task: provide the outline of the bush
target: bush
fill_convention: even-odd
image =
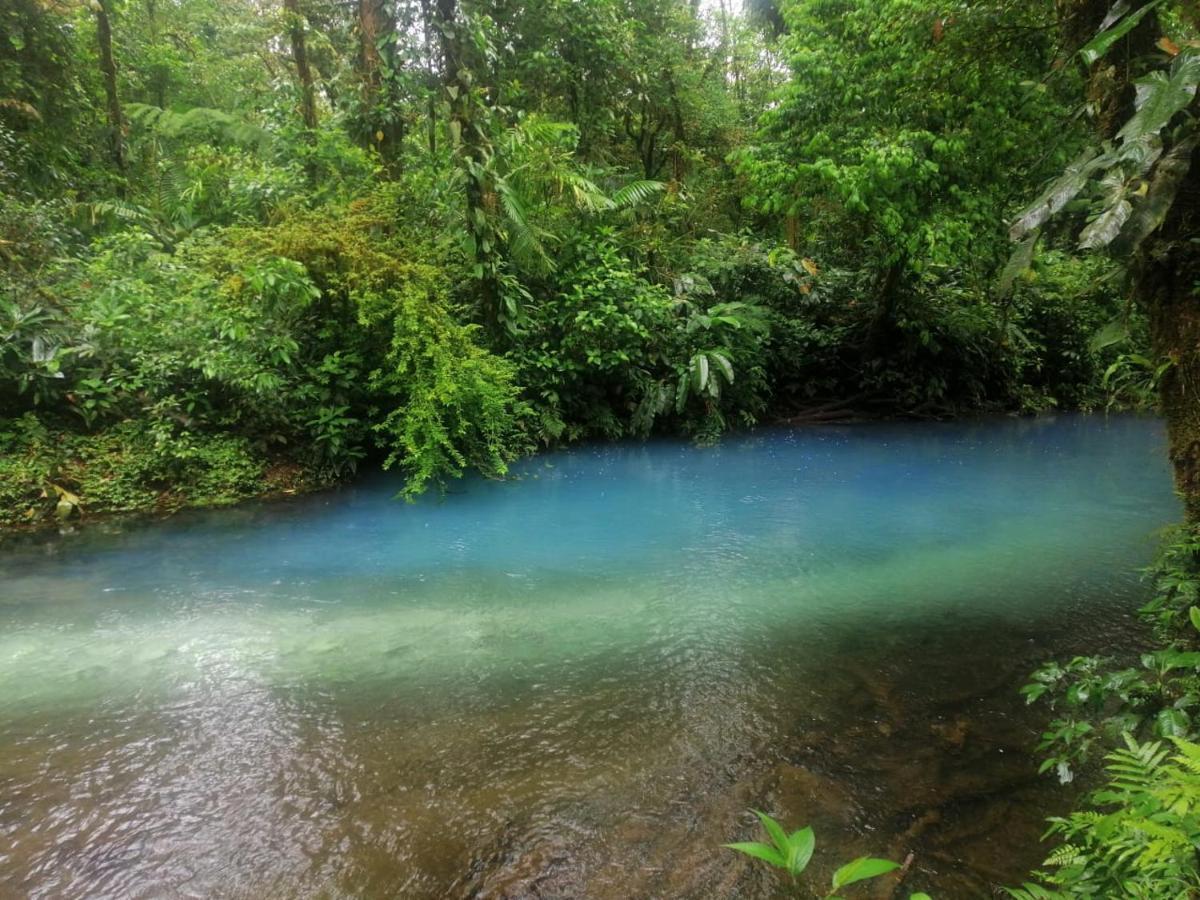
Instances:
[[[510,356],[536,416],[542,441],[572,440],[589,435],[611,437],[648,432],[656,416],[666,407],[667,385],[673,386],[674,363],[681,358],[680,326],[668,291],[641,278],[604,233],[572,247],[558,281],[558,290],[530,308],[524,331]]]
[[[221,505],[269,492],[272,486],[263,480],[268,461],[246,438],[225,434],[174,431],[150,427],[146,421],[125,421],[92,435],[49,429],[30,413],[16,420],[0,420],[0,526],[38,526],[53,520],[56,514],[66,519],[118,512],[164,512],[187,506]]]

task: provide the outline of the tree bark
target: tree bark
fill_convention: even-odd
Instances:
[[[126,162],[123,114],[118,91],[116,66],[113,53],[111,25],[106,0],[98,0],[95,6],[100,67],[106,96],[106,110],[110,135],[109,140],[111,157],[119,173],[124,177],[126,173]]]
[[[499,280],[500,236],[493,223],[497,213],[498,197],[488,175],[490,150],[485,132],[476,120],[472,92],[474,75],[464,23],[458,21],[458,0],[435,0],[435,23],[443,58],[443,85],[449,105],[449,126],[454,152],[463,164],[465,179],[466,228],[473,248],[474,275],[478,289],[481,318],[494,339],[499,340],[503,333],[500,307],[501,297]]]
[[[364,123],[368,145],[374,148],[391,169],[399,158],[404,133],[404,124],[393,104],[384,77],[385,62],[393,62],[389,39],[394,33],[396,27],[385,0],[358,0],[358,13],[360,49],[358,62],[362,84],[363,100],[366,111]],[[385,44],[389,49],[380,50],[381,44]]]
[[[307,51],[304,19],[299,10],[298,0],[282,0],[288,27],[293,59],[296,69],[301,92],[300,103],[300,112],[305,128],[311,131],[316,129],[318,124],[313,76],[308,59]]]
[[[428,55],[428,76],[427,141],[430,158],[436,157],[437,149],[437,100],[436,95],[439,84],[435,63],[434,34],[436,26],[430,0],[420,0],[423,36]]]
[[[1164,224],[1143,248],[1134,264],[1134,288],[1136,300],[1148,311],[1154,359],[1170,363],[1160,382],[1160,407],[1167,425],[1168,449],[1176,486],[1184,505],[1186,521],[1193,525],[1200,524],[1200,258],[1194,242],[1200,238],[1200,150],[1193,149],[1189,167]]]

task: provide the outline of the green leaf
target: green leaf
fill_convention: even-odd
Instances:
[[[1160,711],[1156,717],[1154,730],[1157,735],[1164,737],[1179,737],[1188,734],[1190,722],[1188,716],[1181,710],[1170,708]]]
[[[1132,212],[1132,205],[1123,197],[1114,204],[1105,210],[1085,228],[1080,237],[1079,249],[1097,249],[1108,245],[1116,239]]]
[[[690,382],[688,372],[683,372],[679,379],[676,392],[676,409],[677,413],[682,414],[685,408],[689,393]]]
[[[787,869],[793,876],[798,875],[806,869],[812,857],[815,846],[815,834],[810,825],[795,832],[786,839],[788,844]]]
[[[1134,81],[1136,91],[1135,102],[1136,112],[1118,133],[1118,137],[1127,142],[1141,139],[1145,135],[1157,133],[1179,112],[1188,106],[1195,97],[1200,77],[1200,52],[1191,50],[1181,53],[1173,62],[1170,75],[1158,70]]]
[[[742,842],[722,845],[725,847],[754,858],[761,859],[778,868],[787,868],[786,861],[777,850],[765,844],[757,842]]]
[[[708,382],[709,374],[709,362],[707,357],[703,354],[697,354],[692,361],[692,383],[694,391],[698,394],[703,391]],[[760,819],[762,815],[760,812]]]
[[[1036,227],[1028,235],[1015,249],[1000,274],[996,291],[999,298],[1008,298],[1011,294],[1016,278],[1031,268],[1034,249],[1040,232]]]
[[[1141,200],[1113,246],[1114,252],[1129,256],[1148,237],[1161,226],[1174,202],[1180,187],[1189,170],[1191,158],[1200,135],[1194,135],[1176,144],[1162,159],[1155,168],[1146,196]]]
[[[835,891],[847,885],[879,876],[900,868],[899,864],[888,860],[876,858],[860,857],[838,869],[833,875],[832,884]]]
[[[1042,224],[1059,211],[1083,189],[1093,171],[1109,164],[1113,160],[1109,153],[1097,153],[1094,149],[1086,151],[1070,164],[1066,169],[1043,193],[1036,201],[1020,213],[1010,229],[1009,235],[1011,240],[1017,241]]]
[[[709,352],[708,356],[722,374],[728,384],[734,383],[734,370],[731,362],[725,355],[715,352]]]
[[[1092,352],[1097,352],[1125,341],[1129,336],[1128,323],[1123,319],[1116,319],[1103,326],[1092,338],[1089,345]]]
[[[1160,4],[1161,0],[1154,1],[1132,13],[1107,30],[1103,30],[1084,46],[1079,52],[1085,64],[1090,65],[1105,55],[1114,44],[1134,28],[1143,17]]]
[[[754,810],[763,827],[771,838],[773,843],[781,853],[787,853],[789,848],[788,839],[784,830],[780,824],[770,816],[758,810]]]
[[[615,208],[622,209],[640,204],[655,194],[664,191],[666,186],[662,182],[647,180],[639,180],[626,185],[611,196],[611,203]]]
[[[1189,618],[1194,628],[1198,631],[1200,631],[1200,607],[1193,606],[1189,608]]]

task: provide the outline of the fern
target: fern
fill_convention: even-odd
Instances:
[[[1126,747],[1109,753],[1107,761],[1108,784],[1090,798],[1095,807],[1053,820],[1048,833],[1063,840],[1044,862],[1052,871],[1038,874],[1046,886],[1027,884],[1008,893],[1019,900],[1044,900],[1048,897],[1093,897],[1126,896],[1167,900],[1190,895],[1200,887],[1200,865],[1197,860],[1200,837],[1200,746],[1177,738],[1173,740],[1178,753],[1172,756],[1161,742],[1140,743],[1125,734]]]
[[[154,132],[161,137],[171,139],[210,137],[233,144],[259,149],[263,149],[271,143],[273,139],[270,133],[263,129],[220,110],[204,107],[194,107],[182,113],[146,104],[130,103],[125,108],[129,118],[132,122]]]
[[[649,180],[638,180],[626,185],[614,193],[611,198],[613,209],[623,209],[633,207],[645,202],[653,196],[664,191],[666,186],[661,182]]]
[[[142,206],[119,199],[113,199],[93,202],[85,207],[89,214],[93,225],[106,218],[113,218],[131,224],[139,225],[149,229],[153,229],[155,222],[153,214],[150,210]]]

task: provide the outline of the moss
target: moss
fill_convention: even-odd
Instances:
[[[0,423],[0,528],[18,529],[46,527],[58,521],[60,511],[66,518],[85,520],[121,513],[169,513],[182,508],[227,505],[255,497],[298,492],[324,484],[298,463],[268,456],[246,438],[226,433],[183,431],[174,434],[150,427],[146,422],[130,420],[93,434],[48,428],[29,415]]]

